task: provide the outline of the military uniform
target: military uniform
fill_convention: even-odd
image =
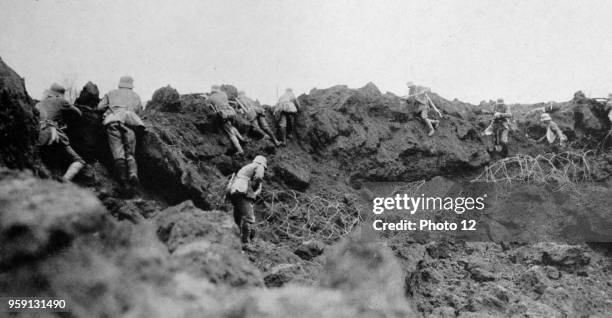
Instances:
[[[255,234],[254,224],[255,220],[253,207],[255,199],[261,191],[264,174],[267,166],[267,161],[265,157],[261,156],[257,156],[252,163],[246,165],[239,170],[234,177],[229,188],[229,194],[234,210],[234,220],[241,232],[241,238],[243,243],[248,244],[253,238]]]
[[[485,131],[485,135],[495,135],[496,141],[496,150],[500,151],[502,146],[508,143],[509,139],[510,121],[510,115],[509,107],[504,103],[502,99],[499,99],[495,105],[493,110],[494,114],[494,117],[491,123]]]
[[[212,104],[218,113],[222,121],[222,128],[225,133],[228,137],[236,150],[236,154],[242,154],[243,150],[240,141],[244,141],[243,137],[233,125],[233,121],[236,115],[236,111],[230,106],[228,98],[226,94],[215,86],[212,91],[207,100]]]
[[[65,92],[64,88],[57,84],[53,84],[50,90],[45,92],[45,98],[34,106],[39,112],[40,129],[37,143],[39,146],[47,148],[52,151],[59,150],[64,152],[71,160],[71,164],[63,176],[64,180],[69,181],[81,170],[85,162],[76,152],[71,146],[69,139],[65,132],[66,124],[64,120],[64,114],[68,111],[81,115],[80,110],[61,97]]]
[[[409,90],[409,95],[408,101],[412,103],[414,107],[416,116],[423,120],[423,121],[429,129],[428,135],[431,136],[434,134],[435,130],[434,126],[437,127],[439,123],[439,120],[431,119],[429,117],[429,111],[434,110],[439,113],[439,110],[435,106],[431,100],[428,94],[428,89],[424,87],[417,86],[410,83],[408,84]]]
[[[547,129],[545,137],[550,144],[553,144],[558,136],[560,145],[564,145],[568,138],[563,133],[559,127],[552,119],[550,115],[544,112],[541,116],[541,121],[547,125]]]
[[[271,138],[275,145],[280,145],[276,138],[272,130],[269,126],[267,122],[264,109],[258,103],[254,101],[250,98],[242,93],[239,93],[238,100],[246,109],[246,116],[247,120],[251,123],[251,127],[259,134],[263,135],[267,135]]]
[[[287,127],[291,131],[295,131],[295,117],[298,111],[298,102],[296,98],[291,89],[287,89],[285,93],[280,97],[276,106],[275,105],[274,113],[278,120],[278,125],[280,129],[281,137],[281,144],[286,145],[287,135]]]
[[[132,127],[144,126],[144,124],[138,115],[143,109],[140,97],[132,90],[133,86],[133,79],[127,75],[121,78],[117,89],[112,90],[103,97],[98,106],[98,110],[105,110],[103,122],[106,129],[107,137],[110,149],[115,162],[115,166],[121,182],[125,184],[128,180],[134,184],[138,182],[137,164],[135,158],[136,136]]]

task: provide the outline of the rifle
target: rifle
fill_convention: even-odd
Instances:
[[[237,105],[240,110],[242,110],[243,113],[247,113],[248,111],[248,109],[237,99],[229,100],[230,104]]]
[[[402,96],[398,98],[403,99],[408,99],[412,97],[418,96],[420,95],[428,93],[425,91],[423,92],[417,93],[410,95]]]

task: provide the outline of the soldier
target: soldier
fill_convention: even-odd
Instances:
[[[409,81],[407,84],[409,92],[408,96],[402,97],[402,99],[412,103],[415,107],[415,112],[423,121],[429,129],[428,136],[432,136],[435,132],[435,128],[437,128],[439,124],[439,120],[429,119],[429,111],[433,110],[437,113],[440,118],[442,118],[442,114],[439,110],[431,100],[429,96],[430,91],[428,88],[422,87],[416,85]]]
[[[259,134],[264,136],[268,136],[273,142],[275,146],[279,146],[280,142],[276,138],[272,130],[269,126],[267,122],[264,109],[258,104],[260,103],[254,101],[246,95],[244,91],[238,91],[238,102],[244,109],[247,118],[251,124],[251,127]]]
[[[213,85],[211,88],[211,92],[207,99],[207,100],[220,117],[222,122],[222,126],[223,130],[236,150],[235,154],[240,155],[244,153],[244,152],[240,143],[245,141],[243,137],[233,125],[234,120],[237,112],[230,106],[228,98],[225,92],[222,91],[220,85]]]
[[[267,159],[263,156],[259,155],[254,158],[253,162],[242,167],[235,175],[232,179],[229,188],[229,196],[233,206],[235,223],[239,227],[241,235],[241,239],[244,245],[247,250],[255,235],[255,231],[254,227],[255,219],[253,208],[255,198],[261,193],[264,174],[267,167]]]
[[[541,122],[542,122],[547,126],[547,130],[545,135],[537,140],[539,142],[543,141],[546,137],[550,145],[554,143],[557,137],[559,138],[559,143],[561,147],[564,147],[567,140],[567,137],[563,133],[556,123],[552,120],[551,116],[547,113],[542,113],[540,117]]]
[[[507,147],[508,141],[508,136],[510,128],[510,122],[511,114],[508,106],[504,102],[503,98],[499,98],[496,103],[494,107],[494,115],[491,123],[486,129],[484,133],[486,135],[494,135],[495,143],[494,147],[495,151],[500,152]]]
[[[134,128],[140,127],[144,127],[144,124],[138,115],[143,108],[139,95],[133,91],[133,78],[129,76],[122,76],[119,81],[118,88],[110,91],[104,96],[98,105],[98,110],[104,111],[103,120],[103,124],[106,130],[108,141],[113,158],[115,162],[115,168],[123,191],[129,185],[134,186],[139,183],[137,165],[135,157],[136,139]]]
[[[291,88],[287,88],[285,92],[279,99],[277,103],[274,108],[274,114],[278,119],[278,125],[280,129],[281,137],[281,145],[285,146],[287,139],[287,126],[292,133],[296,132],[295,131],[295,117],[300,108],[299,102],[296,98]]]
[[[68,137],[64,131],[67,126],[64,120],[64,116],[66,112],[71,112],[81,116],[82,114],[79,109],[64,99],[65,88],[58,84],[54,83],[49,90],[46,90],[41,101],[34,106],[39,113],[40,130],[38,140],[38,145],[52,151],[61,151],[70,157],[72,162],[62,177],[63,182],[71,181],[85,165],[85,161],[79,156],[71,146]]]

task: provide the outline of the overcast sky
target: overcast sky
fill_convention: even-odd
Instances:
[[[372,80],[383,91],[406,94],[405,82],[409,80],[428,86],[449,99],[455,98],[474,103],[503,96],[509,102],[534,102],[569,99],[579,88],[591,96],[603,96],[612,91],[612,1],[502,1],[498,0],[402,1],[304,1],[252,0],[244,1],[154,0],[104,1],[82,0],[0,0],[0,57],[26,79],[27,90],[37,99],[52,82],[74,77],[80,88],[88,79],[97,84],[103,92],[116,87],[119,76],[129,74],[135,78],[135,90],[147,101],[155,89],[169,84],[183,93],[207,91],[214,83],[232,83],[263,102],[270,103],[276,98],[276,88],[293,87],[297,94],[338,84],[360,87]]]

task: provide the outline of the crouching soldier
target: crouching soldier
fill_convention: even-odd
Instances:
[[[281,145],[286,145],[287,141],[287,129],[293,133],[295,132],[295,117],[300,107],[299,102],[296,98],[291,88],[287,88],[284,94],[279,98],[278,103],[274,107],[273,111],[274,115],[278,120],[278,124],[280,131]]]
[[[510,127],[510,122],[511,114],[509,110],[509,107],[505,104],[503,99],[499,98],[496,103],[493,110],[494,114],[493,118],[490,125],[486,129],[484,133],[486,135],[494,135],[494,148],[496,152],[502,152],[503,149],[507,149],[508,140]]]
[[[85,165],[85,161],[79,156],[71,146],[68,137],[64,131],[67,126],[64,120],[64,116],[66,112],[72,112],[81,116],[81,111],[63,98],[65,90],[62,86],[54,83],[49,90],[45,91],[43,98],[35,107],[39,113],[40,130],[38,140],[38,145],[50,151],[61,151],[70,157],[71,163],[62,178],[63,181],[71,181]]]
[[[413,103],[415,110],[417,116],[422,119],[425,124],[428,128],[428,136],[432,136],[435,132],[435,128],[437,128],[439,124],[439,120],[431,119],[429,117],[429,111],[432,110],[436,112],[441,119],[442,115],[439,110],[431,100],[428,93],[431,91],[427,88],[415,85],[411,82],[408,82],[407,84],[409,91],[409,95],[401,98],[407,101]]]
[[[255,231],[254,227],[255,219],[253,207],[255,199],[261,192],[264,174],[267,167],[267,159],[263,156],[259,155],[254,158],[253,162],[244,166],[236,173],[231,182],[229,188],[229,196],[233,206],[234,220],[240,230],[243,246],[248,249],[255,235]]]
[[[244,153],[244,152],[240,143],[245,141],[239,131],[234,127],[233,122],[237,112],[231,107],[226,93],[222,91],[220,85],[213,85],[211,88],[211,92],[207,99],[213,109],[219,116],[222,122],[222,127],[224,132],[227,136],[235,149],[238,156]]]
[[[276,138],[272,130],[269,126],[266,118],[264,109],[258,103],[254,101],[246,95],[244,91],[238,91],[238,102],[245,112],[247,119],[251,124],[252,129],[257,133],[261,135],[266,136],[266,135],[271,139],[275,146],[279,146],[280,144]]]
[[[551,116],[547,113],[542,113],[540,119],[547,127],[546,134],[536,141],[541,142],[546,138],[548,140],[549,144],[553,144],[558,137],[560,146],[564,148],[567,138],[563,133],[557,124],[552,120]]]
[[[109,145],[114,161],[116,171],[123,191],[129,185],[135,186],[139,183],[137,164],[135,158],[136,140],[136,136],[133,129],[137,127],[144,127],[144,124],[138,115],[142,110],[142,104],[139,95],[133,91],[133,79],[129,76],[122,76],[119,81],[118,88],[110,91],[103,97],[98,106],[98,110],[104,111],[103,124],[105,126]]]

